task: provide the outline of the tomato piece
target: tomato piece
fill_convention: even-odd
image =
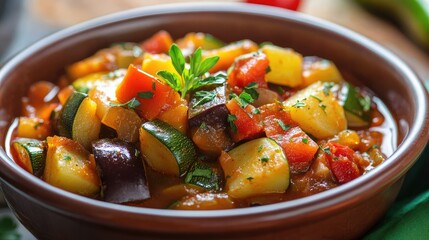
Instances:
[[[179,94],[166,84],[161,82],[157,79],[132,65],[130,65],[127,72],[122,81],[118,86],[116,90],[116,94],[117,100],[121,103],[126,103],[135,97],[140,103],[140,105],[136,107],[138,114],[148,120],[152,120],[158,116],[162,112],[172,106],[176,105],[180,100]],[[138,97],[143,93],[147,97]]]
[[[168,53],[170,47],[173,43],[172,37],[171,36],[168,32],[161,30],[142,43],[141,47],[147,52],[156,54],[161,53]]]
[[[291,117],[289,112],[283,110],[281,104],[277,103],[271,103],[262,106],[258,108],[258,113],[253,115],[256,120],[263,126],[265,134],[269,137],[278,134],[285,134],[288,129],[292,127],[297,126],[297,123],[293,121]]]
[[[250,139],[255,138],[263,134],[263,127],[257,122],[255,118],[252,117],[252,110],[255,109],[252,105],[247,105],[244,109],[239,105],[236,100],[232,99],[226,105],[230,113],[234,120],[228,119],[231,125],[235,126],[235,129],[231,130],[232,139],[236,142],[246,139]]]
[[[275,141],[281,145],[284,151],[289,163],[290,169],[292,173],[300,173],[308,171],[313,161],[313,159],[319,147],[317,143],[310,138],[300,127],[296,126],[291,128],[284,134],[279,134],[271,136]]]
[[[269,63],[267,56],[263,53],[256,54],[252,53],[250,54],[242,55],[236,59],[231,71],[228,76],[228,82],[231,87],[241,89],[253,82],[257,83],[259,88],[267,88],[267,83],[265,80],[265,76]]]
[[[350,181],[360,176],[361,174],[360,170],[358,166],[355,161],[354,151],[350,148],[346,146],[333,142],[329,142],[324,145],[322,149],[324,152],[325,156],[328,161],[329,166],[332,172],[339,183],[345,183]]]
[[[260,4],[264,5],[273,6],[279,7],[291,10],[297,10],[299,6],[301,1],[299,0],[246,0],[247,3]]]

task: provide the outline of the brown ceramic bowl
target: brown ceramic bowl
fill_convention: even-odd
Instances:
[[[162,6],[138,9],[102,18],[75,26],[45,38],[19,54],[4,65],[0,72],[0,136],[2,148],[9,123],[20,114],[20,98],[25,95],[30,84],[40,80],[55,81],[66,65],[90,55],[113,42],[126,41],[139,41],[162,29],[169,31],[176,38],[192,31],[198,31],[210,33],[226,41],[231,41],[248,38],[257,42],[270,41],[278,45],[293,48],[305,55],[314,55],[333,60],[345,75],[358,79],[373,90],[385,103],[396,120],[398,132],[397,149],[385,162],[369,173],[349,183],[313,196],[287,202],[252,208],[214,211],[186,211],[149,209],[110,204],[69,193],[51,186],[21,169],[1,150],[0,170],[1,184],[6,200],[19,219],[38,239],[117,239],[170,238],[225,239],[229,238],[260,239],[264,238],[317,239],[347,239],[360,237],[374,225],[394,200],[401,187],[404,174],[408,171],[423,150],[429,138],[428,97],[422,85],[411,70],[399,59],[378,45],[355,33],[335,25],[297,13],[261,6],[238,4],[194,4]]]

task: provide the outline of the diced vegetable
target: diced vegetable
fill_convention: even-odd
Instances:
[[[248,53],[254,52],[258,50],[257,44],[252,41],[248,40],[243,40],[233,43],[229,44],[221,48],[210,50],[203,51],[203,58],[205,59],[209,57],[215,56],[219,56],[219,60],[215,66],[210,70],[211,74],[223,70],[227,70],[234,62],[235,58]]]
[[[140,46],[136,43],[128,42],[120,42],[122,43],[118,43],[114,44],[111,48],[114,53],[116,58],[116,64],[118,68],[123,68],[125,69],[137,59],[140,58],[143,53],[143,51]]]
[[[169,33],[163,30],[156,33],[148,39],[142,43],[141,47],[147,52],[152,53],[167,53],[173,41]]]
[[[358,166],[355,162],[354,151],[348,147],[334,142],[329,142],[321,147],[321,148],[325,155],[328,161],[329,167],[337,180],[341,184],[348,182],[360,176],[361,175],[360,170]]]
[[[233,144],[231,139],[227,132],[227,127],[222,123],[208,123],[202,122],[200,126],[192,133],[192,139],[194,143],[199,149],[203,153],[211,157],[217,157],[220,155],[221,151],[229,149]]]
[[[117,100],[121,103],[125,103],[135,98],[140,104],[136,107],[138,114],[148,120],[152,120],[158,116],[163,111],[176,104],[180,99],[180,95],[169,86],[161,82],[152,76],[138,69],[131,64],[124,78],[117,88],[116,93]]]
[[[64,137],[55,136],[47,138],[48,150],[47,148],[46,163],[43,178],[47,183],[67,191],[86,196],[94,197],[98,195],[100,191],[100,179],[97,172],[95,162],[90,160],[88,152],[77,142]]]
[[[333,86],[329,83],[316,82],[304,89],[299,91],[294,95],[283,102],[284,105],[290,113],[293,120],[297,122],[304,131],[319,139],[331,137],[335,135],[341,131],[346,129],[347,123],[343,108],[333,94],[330,89]]]
[[[72,86],[74,87],[76,91],[84,93],[87,93],[92,89],[101,85],[107,85],[111,84],[109,82],[122,77],[125,76],[126,70],[124,69],[120,69],[107,73],[109,72],[99,72],[90,74],[83,77],[79,78],[72,82]]]
[[[213,167],[208,164],[201,161],[195,161],[193,165],[190,168],[185,178],[185,183],[194,185],[198,186],[207,190],[219,191],[222,186],[221,177],[219,173]]]
[[[173,127],[159,120],[155,120],[153,121],[145,122],[140,129],[140,146],[141,152],[149,166],[155,170],[167,174],[177,176],[181,176],[185,175],[191,165],[196,159],[196,153],[195,148],[191,140]]]
[[[105,82],[104,84],[98,85],[97,86],[97,87],[91,89],[88,93],[88,97],[92,99],[97,105],[97,109],[96,113],[98,118],[102,119],[107,112],[112,106],[113,104],[111,103],[115,103],[117,102],[116,95],[116,89],[122,79],[123,78],[118,78],[118,79],[111,81]]]
[[[12,145],[17,154],[17,159],[14,160],[24,169],[30,173],[38,177],[42,176],[45,164],[46,153],[45,150],[45,144],[41,141],[35,139],[23,138],[18,138],[14,140]]]
[[[263,127],[257,122],[255,118],[252,117],[252,109],[256,109],[250,105],[248,105],[243,109],[235,99],[231,99],[226,105],[229,112],[228,119],[227,119],[230,125],[230,129],[233,140],[237,142],[241,141],[245,139],[251,139],[255,138],[259,136],[263,133]]]
[[[66,70],[68,75],[70,79],[74,80],[85,76],[93,73],[102,72],[108,72],[114,70],[116,67],[115,61],[115,57],[111,52],[101,50],[92,56],[75,63],[69,66]]]
[[[307,171],[310,167],[314,157],[317,152],[319,148],[318,144],[311,139],[306,133],[302,131],[300,127],[295,127],[288,129],[285,134],[281,134],[270,136],[273,139],[282,147],[288,160],[289,165],[292,173],[302,173]]]
[[[26,138],[30,138],[42,140],[46,139],[46,137],[52,134],[50,122],[47,120],[36,118],[20,117],[18,121],[17,133],[17,137]]]
[[[200,91],[196,94],[192,94],[190,99],[188,116],[189,120],[189,124],[190,128],[198,127],[204,122],[211,125],[217,123],[226,126],[227,120],[228,110],[225,105],[227,101],[226,90],[226,86],[222,85],[217,87],[212,90],[206,91]]]
[[[181,133],[186,134],[186,133],[188,129],[188,108],[186,100],[181,100],[180,103],[167,109],[159,115],[158,119],[169,124],[181,132]]]
[[[221,48],[226,44],[222,42],[222,41],[209,34],[205,33],[197,32],[199,33],[190,33],[186,34],[183,38],[179,39],[176,41],[179,47],[183,49],[188,49],[189,51],[193,51],[198,48],[200,47],[204,50],[208,50]]]
[[[175,70],[173,65],[172,64],[171,59],[168,55],[164,54],[154,54],[146,53],[143,55],[142,70],[145,72],[153,76],[157,76],[158,71],[165,71],[174,72]]]
[[[144,166],[139,152],[134,145],[117,139],[102,139],[92,143],[92,149],[95,161],[99,169],[100,169],[103,195],[105,201],[116,203],[124,203],[144,200],[150,197],[149,187],[146,178]]]
[[[303,70],[302,74],[303,80],[303,87],[308,86],[318,81],[327,82],[331,82],[340,83],[343,79],[339,71],[334,63],[326,59],[321,58],[313,56],[304,57]]]
[[[224,172],[226,180],[226,190],[229,196],[240,199],[270,193],[281,193],[285,192],[289,185],[290,172],[287,159],[282,149],[274,140],[267,138],[260,138],[245,143],[233,149],[227,153],[223,152],[219,160]]]
[[[302,55],[296,52],[291,49],[283,48],[277,46],[271,45],[264,45],[261,49],[262,52],[266,54],[269,62],[269,70],[266,75],[266,81],[272,83],[284,86],[292,87],[296,87],[302,85],[302,65],[303,59]]]
[[[139,128],[141,127],[142,121],[135,111],[121,107],[111,107],[104,116],[101,122],[105,125],[115,130],[118,138],[124,141],[130,142],[134,142],[138,141],[139,137]]]
[[[69,99],[64,106],[62,111],[59,116],[60,132],[61,136],[71,137],[72,139],[77,141],[81,144],[87,149],[89,149],[92,141],[97,140],[99,135],[101,123],[96,114],[97,104],[84,94],[79,92],[75,92]]]
[[[362,95],[358,88],[354,86],[349,83],[345,83],[344,90],[344,101],[343,106],[348,123],[349,127],[362,127],[369,126],[371,117],[370,115],[371,109],[371,97],[367,95]]]
[[[259,52],[255,53],[251,53],[243,55],[235,59],[234,63],[228,71],[228,83],[232,88],[236,88],[241,89],[251,83],[257,83],[258,87],[267,87],[265,77],[269,64],[267,57],[264,53]]]

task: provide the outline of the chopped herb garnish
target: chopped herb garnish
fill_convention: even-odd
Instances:
[[[193,91],[202,86],[209,85],[216,83],[225,82],[225,78],[223,75],[219,75],[202,79],[204,74],[207,72],[218,62],[219,58],[218,56],[214,56],[203,60],[202,57],[202,51],[199,47],[189,58],[189,68],[186,67],[186,62],[182,52],[180,48],[174,43],[170,48],[169,53],[171,60],[176,72],[172,73],[167,71],[160,71],[156,74],[164,79],[168,85],[169,85],[175,90],[181,93],[181,97],[184,99],[188,92]]]
[[[371,146],[371,148],[376,149],[378,149],[380,147],[376,144],[375,144]]]
[[[251,111],[253,115],[254,114],[260,114],[260,112],[261,114],[260,109],[256,108]]]
[[[207,126],[205,122],[202,122],[200,126],[198,127],[204,130],[208,129],[207,128]]]
[[[154,90],[156,90],[156,83],[154,82],[152,82],[152,90],[156,91]]]
[[[197,102],[193,104],[192,108],[194,108],[205,103],[212,101],[216,96],[216,92],[212,91],[199,91],[195,93],[194,96],[197,100]]]
[[[306,138],[302,138],[302,142],[306,144],[308,144],[308,139]]]
[[[40,121],[41,122],[37,122],[33,127],[36,131],[37,130],[39,126],[40,126],[44,123]]]
[[[285,124],[282,120],[278,119],[277,121],[281,128],[285,131],[286,131],[291,128],[290,127],[290,126]]]
[[[321,147],[323,146],[319,146],[320,149],[327,154],[330,155],[332,154],[329,147],[323,148]]]
[[[248,105],[248,104],[253,103],[254,99],[253,98],[250,94],[246,92],[242,92],[238,97],[238,101],[241,107],[244,108]]]
[[[251,181],[255,178],[252,177],[248,177],[247,180]]]
[[[237,127],[234,122],[237,118],[236,115],[232,114],[228,114],[227,120],[230,126],[233,133],[236,133],[237,131]]]
[[[63,157],[62,160],[66,161],[70,161],[72,158],[69,156],[67,155]]]
[[[323,84],[324,90],[323,88],[323,93],[327,96],[329,96],[330,90],[334,85],[334,83],[328,82],[324,82]]]
[[[259,93],[255,90],[258,88],[258,84],[254,82],[252,82],[245,86],[243,90],[247,93],[251,95],[250,96],[254,99],[258,99],[259,95]]]
[[[154,93],[150,91],[147,91],[143,92],[138,92],[137,95],[139,98],[145,99],[149,99],[153,98],[154,94]]]
[[[284,88],[280,86],[277,86],[276,91],[277,89],[277,92],[281,95],[283,95],[285,92]]]
[[[323,101],[319,98],[313,95],[311,95],[309,96],[317,100],[319,103]]]
[[[261,157],[260,161],[261,159],[261,162],[265,163],[268,162],[269,158],[266,156],[262,156],[264,157]]]
[[[277,137],[277,140],[280,141],[283,139],[282,135],[280,133]]]
[[[127,102],[122,104],[116,103],[111,102],[109,105],[112,106],[116,106],[125,108],[130,109],[134,109],[140,105],[140,102],[135,98],[133,98]]]
[[[322,104],[319,104],[319,106],[325,113],[326,105]]]
[[[292,107],[297,108],[305,107],[306,105],[306,103],[304,102],[302,102],[298,100],[297,101],[296,103],[292,105]]]
[[[271,73],[271,68],[272,67],[268,66],[265,71],[265,72],[267,75],[270,71]]]
[[[257,151],[260,152],[262,151],[263,147],[263,145],[259,145]]]

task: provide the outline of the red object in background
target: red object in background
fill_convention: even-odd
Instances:
[[[291,10],[297,10],[299,6],[301,1],[299,0],[245,0],[245,2],[249,3],[265,5],[274,6]]]

